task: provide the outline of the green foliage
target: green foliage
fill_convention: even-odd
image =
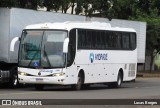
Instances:
[[[137,5],[138,7],[135,12],[135,15],[134,16],[130,16],[129,19],[134,20],[142,21],[147,22],[147,26],[146,39],[146,55],[150,55],[152,56],[154,48],[155,49],[160,50],[156,48],[158,47],[155,47],[156,44],[160,44],[157,41],[158,38],[160,38],[160,10],[158,6],[160,4],[156,4],[158,3],[157,1],[159,0],[141,0]]]
[[[160,38],[160,0],[0,0],[0,7],[14,7],[27,8],[37,10],[39,6],[40,7],[46,7],[48,12],[49,11],[62,11],[62,13],[66,13],[69,8],[71,7],[71,12],[69,13],[73,14],[75,10],[75,14],[80,15],[78,14],[83,14],[90,17],[94,16],[105,17],[111,19],[111,18],[124,19],[143,21],[147,22],[147,36],[146,41],[147,55],[151,55],[154,48],[154,44],[158,43],[156,42],[157,38]]]
[[[78,15],[79,14],[83,11],[82,5],[83,5],[84,0],[76,0],[77,6],[75,9],[75,13]]]
[[[135,3],[137,2],[134,0],[114,0],[114,4],[113,9],[115,11],[114,16],[114,18],[123,19],[127,19],[131,16],[134,16],[135,12],[134,14],[134,11],[136,7]]]
[[[67,13],[67,11],[71,6],[71,2],[70,4],[71,0],[61,0],[61,4],[62,6],[61,7],[62,13]]]
[[[142,17],[135,19],[135,20],[147,22],[147,26],[146,39],[146,55],[152,55],[154,49],[160,50],[158,49],[156,49],[158,48],[154,46],[157,44],[160,44],[160,43],[156,42],[158,41],[156,40],[160,38],[160,18],[149,18],[151,17],[147,18]]]
[[[43,6],[47,8],[47,11],[49,11],[53,10],[57,12],[59,10],[62,3],[62,1],[60,0],[44,0],[43,2]]]
[[[18,3],[17,4],[18,0],[0,0],[0,7],[15,7],[19,4]]]
[[[42,5],[42,1],[44,0],[0,0],[0,7],[14,7],[25,8],[37,10],[37,7]]]

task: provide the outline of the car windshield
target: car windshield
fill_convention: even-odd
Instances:
[[[36,67],[47,68],[60,67],[64,67],[65,63],[65,57],[63,53],[63,43],[65,39],[67,36],[67,32],[65,31],[57,31],[53,30],[51,31],[44,30],[46,31],[38,30],[24,30],[22,34],[21,45],[20,43],[19,60],[19,66],[30,67]]]

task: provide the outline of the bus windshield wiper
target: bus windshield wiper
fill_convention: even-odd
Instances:
[[[35,58],[39,51],[38,49],[29,63],[28,66],[29,67],[30,66],[32,62]]]
[[[50,68],[51,68],[51,64],[49,60],[48,56],[45,50],[44,51],[44,55],[46,56],[47,62]]]

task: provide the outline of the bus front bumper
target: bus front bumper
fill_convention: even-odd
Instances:
[[[65,85],[65,77],[64,76],[52,77],[41,77],[37,76],[39,77],[35,76],[28,76],[18,75],[19,83],[28,84],[52,84]]]

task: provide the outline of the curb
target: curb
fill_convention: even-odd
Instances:
[[[160,77],[160,73],[137,73],[137,75],[135,76],[140,77]]]

